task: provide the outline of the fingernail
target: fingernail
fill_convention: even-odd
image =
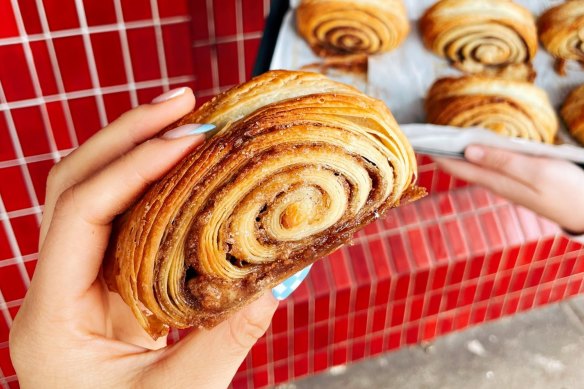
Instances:
[[[153,99],[151,103],[154,104],[164,102],[179,96],[185,93],[187,89],[186,87],[180,87],[182,88],[178,88],[170,90],[160,95]]]
[[[306,277],[311,269],[312,265],[309,266],[300,271],[289,278],[277,286],[272,289],[272,293],[274,297],[278,300],[283,300],[290,296],[298,287]]]
[[[171,130],[163,134],[160,138],[167,139],[175,139],[191,135],[202,134],[206,134],[210,132],[216,128],[215,125],[209,124],[187,124]]]
[[[485,152],[483,148],[476,146],[470,146],[465,149],[465,154],[464,154],[466,159],[472,162],[480,162],[483,158],[485,154]]]

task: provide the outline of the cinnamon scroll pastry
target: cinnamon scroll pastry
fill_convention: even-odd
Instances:
[[[214,326],[230,313],[257,298],[265,291],[345,243],[354,232],[392,208],[422,196],[424,190],[414,186],[417,168],[413,150],[383,102],[368,97],[353,88],[313,73],[272,71],[223,93],[175,123],[173,127],[187,123],[211,123],[217,125],[218,133],[193,152],[161,180],[153,185],[115,224],[104,273],[110,288],[118,292],[130,307],[142,326],[155,338],[166,333],[169,327]]]
[[[429,123],[462,127],[483,127],[504,135],[548,143],[553,143],[558,130],[558,120],[545,91],[527,82],[500,79],[477,76],[466,76],[459,78],[444,78],[435,82],[428,94],[425,106]]]
[[[296,14],[297,26],[300,35],[304,37],[315,53],[320,56],[330,56],[352,54],[374,54],[391,50],[399,46],[405,39],[409,31],[409,24],[405,7],[402,0],[302,0]]]
[[[572,91],[568,96],[561,109],[561,114],[571,135],[584,146],[584,85],[581,85]]]
[[[574,60],[584,64],[584,1],[580,0],[571,0],[547,10],[540,18],[538,22],[538,27],[540,39],[543,45],[548,52],[556,58],[556,70],[560,75],[565,75],[565,65],[567,60]]]
[[[531,62],[536,53],[538,44],[536,26],[534,18],[528,10],[510,0],[441,0],[426,11],[420,21],[421,34],[425,45],[428,49],[452,62],[455,67],[462,71],[468,73],[531,81],[536,77]]]

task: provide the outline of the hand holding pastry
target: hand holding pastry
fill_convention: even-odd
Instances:
[[[161,177],[205,139],[197,125],[179,127],[161,137],[156,137],[159,131],[190,111],[194,105],[194,96],[189,89],[183,88],[162,96],[121,116],[54,167],[49,178],[39,246],[39,261],[29,290],[11,329],[10,338],[10,353],[22,387],[62,388],[69,387],[226,387],[251,347],[267,328],[277,304],[269,294],[235,314],[211,330],[194,331],[175,345],[166,347],[166,337],[155,341],[139,326],[128,307],[116,293],[109,292],[100,271],[109,238],[113,219],[131,205],[151,182]]]
[[[584,203],[581,198],[584,191],[584,170],[569,162],[560,160],[533,157],[502,150],[479,146],[469,146],[465,152],[465,156],[468,162],[441,158],[436,160],[440,167],[449,173],[468,182],[478,184],[515,203],[524,206],[557,223],[566,230],[576,234],[584,234]]]

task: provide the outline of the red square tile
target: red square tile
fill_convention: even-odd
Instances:
[[[355,341],[352,346],[351,355],[351,361],[357,361],[363,359],[365,356],[365,351],[366,345],[365,341],[361,340],[359,341]]]
[[[95,61],[99,77],[100,86],[104,87],[118,85],[126,84],[127,80],[126,78],[124,62],[119,32],[114,32],[96,33],[91,35],[91,39],[94,56]]]
[[[268,360],[267,354],[268,354],[266,341],[258,341],[254,346],[251,351],[251,355],[252,361],[254,368],[266,365]]]
[[[151,4],[150,0],[121,0],[122,10],[124,20],[126,21],[147,20],[152,18],[151,8]]]
[[[251,78],[253,71],[257,59],[261,38],[255,39],[247,39],[244,41],[245,63],[245,67],[246,71],[245,75],[247,79]]]
[[[510,281],[511,283],[511,276],[512,275],[509,274],[505,275],[501,275],[497,280],[495,284],[494,291],[494,296],[500,296],[505,294],[508,292]]]
[[[54,161],[50,159],[46,161],[33,162],[28,164],[28,168],[36,196],[40,203],[44,205],[45,199],[45,192],[47,188],[47,177],[49,176],[49,172],[54,165]],[[28,194],[25,196],[28,197]]]
[[[437,331],[439,335],[444,335],[451,332],[453,329],[453,319],[454,318],[445,316],[439,318],[437,326]]]
[[[367,259],[365,253],[364,246],[360,244],[356,245],[348,246],[347,249],[349,255],[351,267],[352,269],[351,274],[353,274],[358,284],[361,285],[365,283],[370,284],[371,277],[367,268]]]
[[[189,25],[186,21],[185,23],[171,24],[172,25],[163,26],[162,30],[165,50],[165,54],[168,76],[171,77],[175,77],[189,75],[193,75],[193,64],[190,56],[184,54],[191,49],[191,43],[190,36]],[[179,4],[184,2],[175,2]]]
[[[287,334],[283,336],[279,336],[272,339],[272,345],[273,349],[272,354],[273,360],[277,362],[278,361],[286,359],[293,355],[292,349],[289,344],[289,338]]]
[[[559,262],[548,262],[546,268],[546,269],[542,277],[542,283],[546,283],[552,281],[556,279],[560,264]]]
[[[515,292],[519,291],[523,289],[526,281],[527,279],[527,274],[528,274],[527,270],[522,270],[520,271],[516,271],[513,276],[510,286],[509,292]]]
[[[28,275],[31,280],[35,272],[37,261],[35,258],[34,260],[30,260],[26,262],[25,263],[25,267]]]
[[[483,189],[478,187],[473,187],[469,189],[470,195],[474,204],[475,204],[475,208],[484,208],[489,206],[490,204],[486,190]]]
[[[18,2],[20,11],[23,21],[25,29],[27,34],[37,34],[42,32],[42,28],[40,22],[39,16],[35,0],[19,0]],[[7,5],[11,2],[8,0],[3,0]],[[5,5],[0,5],[0,9],[5,9]],[[9,25],[11,23],[6,23]]]
[[[505,255],[502,256],[506,259],[505,260],[502,266],[502,270],[508,270],[514,268],[520,254],[522,246],[519,246],[511,248],[506,248],[505,251]]]
[[[566,292],[566,296],[569,297],[577,295],[579,293],[581,285],[582,285],[582,280],[580,279],[576,279],[578,280],[570,280],[568,283]]]
[[[4,38],[15,37],[19,35],[19,33],[16,22],[11,3],[9,0],[0,0],[0,8],[3,12],[2,17],[2,23],[0,23],[0,38]]]
[[[433,170],[426,170],[424,171],[420,171],[418,175],[418,179],[417,184],[421,187],[427,188],[428,191],[430,191],[432,187],[433,180],[435,171]]]
[[[424,316],[431,316],[436,314],[440,311],[442,299],[442,292],[441,292],[430,295],[427,301],[426,311],[426,315]]]
[[[451,251],[455,258],[459,258],[465,256],[469,254],[468,250],[465,244],[465,240],[463,236],[460,222],[457,220],[450,221],[446,221],[444,224],[445,230],[448,238],[447,240],[449,244]]]
[[[9,353],[9,349],[7,348],[1,348],[0,351],[0,368],[4,377],[7,377],[16,374],[13,365],[12,365]],[[2,321],[1,318],[0,321]]]
[[[18,381],[11,381],[13,382],[8,382],[8,387],[11,389],[20,389],[20,386]]]
[[[450,255],[448,251],[448,246],[450,243],[450,238],[445,238],[439,225],[435,224],[436,225],[430,225],[426,228],[425,228],[429,243],[429,248],[432,253],[432,259],[435,261],[445,261],[449,259]]]
[[[46,42],[44,41],[32,41],[30,44],[31,49],[34,60],[35,67],[38,77],[43,95],[50,95],[58,93],[57,86]]]
[[[570,258],[566,258],[562,261],[562,265],[558,274],[558,278],[562,278],[567,277],[573,274],[574,264],[575,266],[576,258],[574,257]]]
[[[101,126],[95,98],[93,97],[85,97],[87,98],[82,98],[70,100],[69,104],[73,121],[76,129],[78,139],[80,144],[84,142],[101,129]]]
[[[8,102],[30,99],[35,97],[35,93],[31,79],[28,64],[23,49],[22,45],[8,45],[0,46],[0,58],[10,58],[10,61],[3,61],[0,65],[0,77],[5,97]]]
[[[535,254],[534,259],[536,261],[544,260],[548,259],[554,242],[554,238],[549,238],[547,239],[539,242],[538,247]]]
[[[432,198],[428,198],[430,199],[425,199],[421,200],[416,203],[416,207],[419,214],[420,214],[421,220],[429,220],[433,221],[437,219],[438,215],[437,216],[436,210],[434,206],[434,202]]]
[[[38,223],[33,215],[25,216],[11,218],[10,221],[19,246],[22,255],[26,255],[36,253],[37,250],[39,227]]]
[[[161,75],[158,53],[156,43],[156,38],[154,28],[150,27],[131,29],[127,31],[127,35],[129,50],[132,61],[132,66],[134,78],[136,82],[160,79]]]
[[[236,34],[236,2],[229,0],[213,0],[214,14],[215,33],[217,37],[222,37],[231,36]]]
[[[345,289],[337,292],[336,298],[335,311],[335,316],[337,317],[345,315],[349,312],[350,303],[350,290]]]
[[[472,253],[480,253],[484,256],[484,251],[488,247],[483,237],[483,234],[479,225],[479,221],[476,215],[472,214],[461,219],[462,229],[466,235],[466,241]]]
[[[333,347],[333,365],[339,365],[346,364],[348,360],[348,353],[347,346],[345,345],[336,345],[334,346]]]
[[[36,106],[13,109],[11,111],[22,149],[25,156],[30,156],[47,153],[51,152],[47,138],[43,119],[41,113],[40,107]]]
[[[0,315],[0,342],[8,342],[9,338],[9,333],[10,329],[8,324],[6,322],[3,315]]]
[[[231,383],[231,387],[233,387],[235,389],[247,389],[248,387],[248,380],[246,376],[235,376]]]
[[[428,291],[428,286],[429,270],[425,270],[416,274],[414,278],[414,295],[422,294],[426,292],[427,289]]]
[[[469,268],[468,275],[467,279],[473,279],[479,277],[482,271],[484,263],[485,258],[483,256],[479,256],[479,257],[472,258],[469,262]]]
[[[0,260],[13,258],[15,254],[13,252],[10,246],[7,236],[6,232],[3,226],[1,227],[0,228]]]
[[[543,267],[536,267],[531,269],[528,275],[527,280],[525,286],[527,288],[535,286],[540,284],[543,275],[544,269]]]
[[[454,290],[450,290],[445,293],[445,310],[452,310],[457,307],[460,291],[459,289],[452,289]]]
[[[0,285],[2,285],[2,291],[5,301],[9,302],[15,300],[23,298],[27,290],[26,282],[30,281],[23,278],[28,276],[28,274],[22,275],[16,264],[12,265],[4,266],[0,267]]]
[[[294,360],[294,376],[297,380],[299,378],[307,375],[309,371],[308,355],[305,355],[301,357]]]
[[[446,173],[442,171],[436,171],[436,181],[435,188],[433,188],[434,191],[441,192],[447,191],[450,189],[452,181],[452,177]]]
[[[313,335],[313,348],[316,350],[326,348],[330,345],[329,334],[329,327],[330,327],[329,323],[324,323],[314,327]]]
[[[393,350],[399,348],[401,345],[401,331],[396,331],[389,333],[389,334],[386,339],[385,344],[385,350]]]
[[[550,255],[552,257],[563,255],[567,252],[567,249],[570,242],[567,238],[561,236],[556,239],[556,240],[553,247],[551,252]]]
[[[243,0],[242,4],[243,16],[243,28],[245,33],[258,32],[262,32],[264,27],[265,13],[263,3],[259,1],[249,0]]]
[[[215,47],[207,46],[193,47],[194,73],[196,76],[198,91],[204,90],[208,90],[214,87],[213,67],[214,67],[212,59],[217,56]]]
[[[500,318],[502,315],[502,309],[503,307],[502,302],[498,301],[491,301],[488,307],[487,312],[487,320],[491,320]]]
[[[368,317],[368,313],[366,312],[364,313],[360,313],[355,315],[353,319],[353,325],[352,332],[350,338],[352,339],[361,337],[365,335],[367,329]]]
[[[423,297],[418,297],[413,299],[409,307],[409,316],[408,321],[414,321],[420,319],[422,316],[423,311],[424,299]]]
[[[391,235],[386,238],[387,240],[391,255],[396,271],[400,274],[408,273],[411,269],[410,262],[409,264],[408,257],[409,257],[407,252],[405,242],[400,234],[394,234],[396,235]]]
[[[500,267],[502,257],[502,253],[501,251],[497,251],[487,257],[486,261],[487,265],[487,274],[493,274],[497,273]]]
[[[441,266],[435,268],[432,283],[432,290],[436,290],[441,288],[445,285],[448,271],[449,267],[447,266]]]
[[[479,284],[478,291],[478,301],[482,301],[487,300],[490,298],[493,291],[494,283],[494,279],[489,279],[491,280],[486,280]]]
[[[329,366],[328,359],[328,351],[324,351],[320,352],[316,352],[313,357],[313,368],[314,372],[318,372],[326,370]]]
[[[122,114],[132,108],[131,106],[130,95],[128,92],[120,92],[118,93],[107,94],[103,96],[104,100],[104,104],[106,109],[107,114],[108,122],[111,122],[115,120]]]
[[[0,169],[0,193],[2,193],[2,200],[7,212],[28,208],[32,206],[27,190],[23,176],[23,173],[20,166],[9,167]]]
[[[466,265],[466,261],[462,261],[455,263],[450,266],[451,271],[449,275],[449,280],[448,284],[450,285],[454,285],[460,283],[463,279],[465,272]]]
[[[520,311],[524,311],[532,308],[535,300],[535,293],[536,292],[533,291],[529,292],[525,292],[521,295],[518,307],[519,312]]]
[[[209,41],[209,32],[207,15],[206,0],[191,0],[190,3],[191,13],[190,11],[191,21],[191,25],[192,37],[193,41]]]
[[[50,30],[52,31],[77,28],[79,27],[79,23],[75,0],[43,0],[43,4],[48,21]]]
[[[219,86],[228,86],[240,83],[237,64],[238,64],[240,60],[237,49],[237,44],[234,42],[217,44],[216,48],[217,52],[218,67],[219,73]]]
[[[425,341],[430,341],[436,337],[437,322],[433,319],[428,319],[423,323],[422,328],[422,340]]]
[[[393,300],[398,301],[402,300],[407,296],[409,288],[410,275],[405,275],[398,278],[397,277],[396,285],[394,291],[394,296]]]
[[[254,369],[253,372],[253,377],[254,387],[256,388],[260,388],[265,387],[268,383],[269,380],[268,375],[268,371],[263,369],[262,370]]]
[[[494,212],[487,212],[479,215],[479,219],[481,224],[481,227],[484,232],[487,239],[488,244],[492,249],[496,249],[501,247],[505,242],[497,224],[497,219]]]
[[[540,306],[548,303],[549,301],[550,296],[551,292],[551,286],[547,286],[540,288],[537,292],[535,302],[535,306]]]
[[[158,8],[160,17],[162,18],[178,16],[190,16],[187,5],[187,1],[170,1],[158,0]]]
[[[116,23],[116,18],[114,4],[114,0],[101,0],[97,1],[93,0],[84,0],[83,2],[88,25],[92,26],[108,24],[112,24]]]
[[[325,321],[329,319],[329,310],[330,300],[329,296],[322,296],[315,299],[315,307],[314,312],[315,316],[314,320],[318,323],[318,322]]]
[[[533,261],[534,255],[538,245],[538,244],[537,240],[536,242],[530,241],[532,242],[528,243],[522,247],[519,254],[516,262],[516,266],[519,266],[530,263]]]
[[[377,285],[377,288],[375,296],[375,305],[378,306],[385,306],[385,304],[387,304],[389,297],[389,293],[391,284],[389,279],[388,279],[380,281]]]
[[[550,303],[557,302],[563,299],[566,293],[568,283],[564,282],[558,282],[552,288],[549,301]]]
[[[0,144],[2,144],[2,147],[0,147],[0,161],[12,160],[16,158],[16,155],[14,151],[11,137],[9,133],[5,116],[9,113],[6,110],[3,115],[0,115]]]
[[[366,309],[370,307],[369,300],[370,302],[370,292],[371,286],[369,285],[360,286],[357,290],[355,302],[355,311],[360,311]]]
[[[92,88],[92,83],[90,75],[84,43],[81,36],[71,36],[73,37],[57,38],[53,40],[65,90],[69,92],[88,89]]]
[[[382,334],[377,336],[373,337],[370,342],[370,356],[375,356],[381,354],[383,351],[383,338]]]
[[[278,366],[274,367],[274,376],[275,382],[276,384],[286,382],[290,379],[290,372],[288,366],[289,365],[281,365],[283,366]]]
[[[408,231],[408,236],[412,253],[412,257],[417,268],[427,268],[430,263],[430,258],[427,247],[427,242],[424,240],[421,229],[416,229]]]
[[[339,318],[335,320],[334,324],[333,335],[333,339],[334,343],[339,343],[348,339],[348,327],[349,319],[346,317],[342,317],[344,318]]]
[[[379,307],[374,310],[373,316],[372,331],[375,332],[382,331],[385,327],[386,318],[387,314],[387,308],[385,307]]]
[[[56,145],[59,150],[65,150],[73,147],[73,143],[69,133],[65,109],[65,103],[61,101],[51,102],[46,104],[47,113],[49,118],[53,135]]]
[[[309,333],[307,329],[303,329],[299,330],[294,330],[294,354],[299,355],[308,352],[309,344]]]
[[[403,303],[394,303],[391,312],[391,327],[398,326],[402,325],[404,323],[405,309],[405,302],[401,302]]]
[[[476,293],[478,286],[477,284],[471,284],[465,286],[461,288],[460,295],[459,305],[464,306],[469,305],[473,303],[475,299]]]

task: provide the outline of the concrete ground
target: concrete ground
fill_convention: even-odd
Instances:
[[[565,389],[584,388],[584,296],[561,303],[507,318],[443,337],[428,346],[412,347],[347,366],[336,367],[324,373],[289,384],[281,385],[280,389],[369,388],[447,389],[470,388],[474,389],[491,388]]]

